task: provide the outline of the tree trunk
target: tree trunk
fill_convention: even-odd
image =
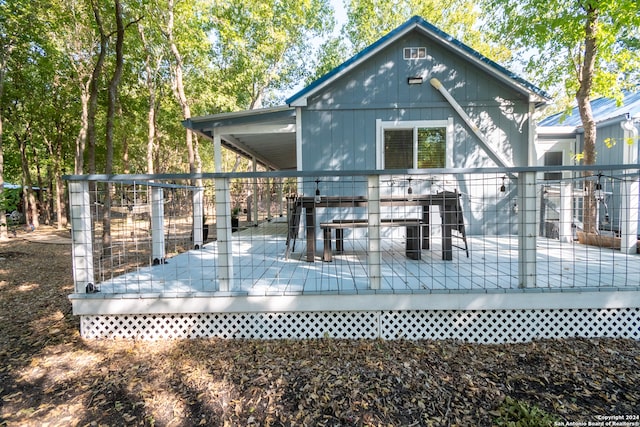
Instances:
[[[105,138],[106,151],[105,174],[109,175],[113,173],[114,139],[115,116],[119,83],[122,75],[123,65],[123,56],[124,34],[125,30],[122,19],[122,7],[119,0],[115,0],[116,38],[116,61],[114,73],[109,83],[108,90],[108,99]],[[106,190],[104,199],[103,222],[103,233],[102,237],[103,249],[103,255],[110,256],[112,239],[111,234],[111,220],[110,216],[111,210],[112,184],[108,183]]]
[[[174,91],[177,99],[182,109],[184,120],[191,118],[191,113],[189,104],[184,90],[183,73],[183,61],[174,39],[174,0],[168,0],[168,12],[167,35],[171,51],[174,57],[175,62],[174,69]],[[191,130],[186,129],[186,142],[188,155],[189,169],[189,173],[197,173],[201,171],[197,168],[196,161],[197,156],[194,150],[193,137]]]
[[[584,145],[583,152],[585,165],[594,165],[596,160],[596,124],[593,115],[590,98],[593,82],[597,49],[597,40],[598,10],[587,4],[585,8],[587,15],[587,20],[585,26],[585,46],[583,62],[580,69],[579,79],[580,85],[576,95],[579,110],[584,130]],[[594,182],[588,178],[593,175],[593,171],[585,171],[585,189],[583,213],[584,232],[595,232],[597,228],[596,208],[597,204],[594,194]]]
[[[36,175],[37,185],[40,191],[36,192],[38,206],[40,207],[39,212],[43,215],[44,224],[48,225],[50,224],[49,205],[45,196],[44,191],[45,186],[43,185],[42,174],[40,163],[37,151],[35,147],[32,147],[33,155],[33,162],[36,167]]]
[[[3,200],[4,194],[4,166],[3,143],[3,120],[2,109],[0,106],[0,201]],[[6,52],[0,52],[0,102],[3,98],[4,80],[5,72],[7,61],[7,57],[12,49],[10,45]],[[8,233],[6,217],[6,213],[1,203],[0,204],[0,240],[4,240],[8,239]]]
[[[154,173],[154,152],[156,133],[156,120],[155,97],[155,93],[152,88],[149,95],[148,124],[147,147],[146,157],[147,161],[147,173],[152,174]]]
[[[57,219],[57,229],[61,230],[67,227],[67,221],[65,205],[63,201],[64,195],[64,184],[61,175],[62,151],[62,135],[60,132],[56,140],[55,146],[46,138],[49,155],[53,162],[52,167],[53,170],[52,175],[53,186],[55,187],[53,203],[55,207],[55,215]]]
[[[89,83],[83,83],[81,86],[81,108],[80,127],[75,143],[74,173],[78,175],[83,174],[84,164],[84,156],[87,143],[87,138],[89,114],[89,107],[90,97],[89,92],[90,90]]]
[[[146,82],[147,88],[149,92],[148,101],[148,122],[147,145],[146,155],[147,165],[147,173],[152,174],[154,173],[154,151],[156,135],[156,91],[154,79],[156,72],[151,66],[152,58],[143,28],[139,26],[139,32],[146,55],[145,60]]]
[[[2,110],[0,107],[0,201],[2,201],[4,196],[4,168],[3,161],[4,163],[3,154],[3,125]],[[8,234],[6,216],[6,212],[1,202],[0,204],[0,240],[4,240],[8,239]],[[3,72],[0,68],[0,100],[2,96],[2,86]]]
[[[57,230],[63,230],[68,226],[66,205],[64,201],[65,197],[64,190],[65,188],[63,180],[58,171],[55,175],[55,205],[57,221]]]
[[[93,174],[96,173],[95,155],[96,143],[96,131],[95,122],[97,111],[97,103],[99,91],[99,82],[105,59],[109,37],[104,29],[104,25],[102,21],[99,8],[95,0],[92,0],[92,7],[97,26],[100,33],[100,45],[97,60],[92,73],[90,84],[87,124],[87,141],[88,153],[89,173]]]
[[[15,133],[15,137],[19,144],[23,177],[24,214],[25,212],[27,226],[32,226],[35,228],[39,227],[38,209],[32,186],[32,182],[27,155],[27,142],[28,136],[26,135],[22,136]]]

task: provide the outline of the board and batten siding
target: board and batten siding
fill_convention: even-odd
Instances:
[[[452,116],[455,124],[455,139],[452,167],[479,167],[496,165],[482,149],[476,138],[440,93],[428,83],[431,78],[437,78],[458,102],[493,145],[493,148],[516,165],[526,165],[528,161],[528,102],[525,98],[471,63],[415,32],[393,43],[310,97],[307,106],[301,109],[303,126],[302,143],[302,170],[359,170],[376,169],[376,120],[390,121],[445,120]],[[423,60],[403,60],[403,47],[426,46],[427,58]],[[407,78],[413,76],[423,76],[422,85],[408,85]]]
[[[436,77],[463,108],[497,152],[514,166],[529,165],[528,133],[529,129],[528,117],[529,105],[527,99],[485,71],[421,34],[414,32],[394,42],[311,96],[301,110],[302,128],[302,169],[306,171],[319,170],[376,170],[376,120],[391,121],[453,120],[454,125],[451,161],[446,167],[463,168],[496,167],[496,163],[490,158],[477,138],[443,96],[429,82],[431,78]],[[487,223],[483,210],[487,207],[469,205],[465,212],[470,234],[491,232],[502,233],[514,232],[512,213],[508,206],[501,208],[506,218],[491,217],[495,220]],[[459,191],[487,200],[495,200],[496,204],[505,203],[497,192],[498,186],[459,181],[457,187]],[[343,194],[366,193],[365,183],[344,184],[345,178],[340,177],[340,185],[321,184],[321,193]],[[422,60],[404,60],[403,47],[427,47],[427,58]],[[409,86],[407,79],[414,76],[423,77],[423,84]],[[313,194],[315,183],[306,183],[304,193]]]

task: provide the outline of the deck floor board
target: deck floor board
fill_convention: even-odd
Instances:
[[[349,294],[369,292],[369,275],[366,238],[344,237],[344,253],[334,253],[332,262],[321,262],[322,238],[316,241],[317,261],[313,263],[306,262],[306,241],[298,238],[295,251],[285,260],[286,238],[286,224],[272,221],[233,234],[233,254],[234,286],[232,293],[250,295]],[[382,276],[380,293],[388,292],[497,291],[518,288],[517,236],[468,236],[469,258],[464,251],[454,247],[453,261],[442,261],[440,239],[432,239],[430,249],[421,251],[422,260],[408,259],[405,255],[404,237],[400,226],[398,233],[386,235],[382,241],[381,268]],[[617,251],[537,237],[537,288],[595,288],[599,287],[640,288],[640,255],[627,255]],[[198,250],[191,250],[168,259],[166,264],[144,267],[128,273],[104,279],[98,286],[102,294],[179,293],[218,293],[217,261],[217,244],[211,241]]]

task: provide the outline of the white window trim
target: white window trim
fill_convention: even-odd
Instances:
[[[427,48],[424,46],[410,46],[403,48],[403,59],[406,60],[423,60],[427,58]],[[412,58],[411,53],[414,49],[417,52],[423,52],[425,56],[419,56],[413,57]],[[407,52],[409,52],[409,55],[407,55]]]
[[[544,160],[546,152],[562,152],[563,165],[574,165],[573,159],[571,153],[576,151],[575,149],[576,143],[575,139],[565,139],[561,138],[556,140],[550,140],[538,141],[535,148],[536,149],[537,165],[540,166],[544,166]],[[564,179],[568,179],[572,176],[572,172],[564,171],[562,173]],[[545,176],[540,172],[539,177]]]
[[[380,119],[376,119],[376,170],[384,170],[384,131],[387,129],[394,129],[398,130],[405,129],[430,128],[446,128],[445,168],[449,168],[453,167],[453,151],[454,129],[454,122],[452,116],[445,120],[431,120],[409,121],[383,121]],[[417,132],[414,131],[414,155],[413,164],[417,166]]]

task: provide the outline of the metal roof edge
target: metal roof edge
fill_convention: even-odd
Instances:
[[[605,96],[601,96],[590,101],[594,118],[598,127],[605,126],[611,122],[615,123],[626,119],[626,115],[635,120],[640,118],[640,91],[629,91],[624,93],[623,103],[618,106],[615,99]],[[579,114],[579,110],[577,106],[572,106],[570,114],[559,112],[548,116],[542,119],[538,123],[539,127],[561,126],[566,122],[577,128],[582,126],[581,120]]]
[[[294,108],[287,105],[281,105],[279,106],[269,107],[231,112],[220,113],[208,115],[192,117],[192,118],[184,120],[183,123],[187,122],[194,123],[231,119],[239,117],[245,117],[282,112],[283,111],[294,110]]]

